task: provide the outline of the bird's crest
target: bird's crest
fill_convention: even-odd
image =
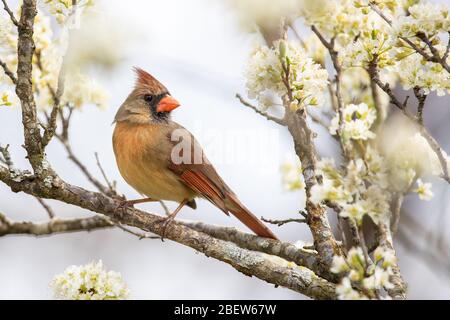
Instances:
[[[134,67],[134,71],[135,71],[137,76],[136,83],[135,87],[138,89],[148,89],[156,93],[168,92],[167,88],[163,85],[155,78],[150,74],[142,69],[137,67]]]

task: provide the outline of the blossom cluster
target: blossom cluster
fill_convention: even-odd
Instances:
[[[84,8],[92,6],[95,2],[92,0],[78,0],[75,7],[73,4],[73,0],[45,0],[45,2],[48,6],[50,11],[55,17],[58,23],[62,25],[66,24],[73,16],[74,19],[76,14],[75,10],[83,10]]]
[[[421,34],[431,37],[441,32],[445,33],[450,30],[450,9],[444,3],[435,3],[420,1],[418,3],[413,5],[408,8],[408,15],[401,16],[393,22],[393,27],[397,35],[408,38]]]
[[[291,93],[292,97],[291,109],[295,110],[308,107],[320,105],[323,100],[323,92],[327,85],[328,81],[328,72],[310,58],[299,45],[283,41],[277,41],[271,49],[267,46],[259,46],[252,53],[246,71],[247,86],[249,97],[253,99],[257,99],[261,108],[265,109],[275,104],[271,98],[267,99],[268,96],[280,99]]]
[[[413,52],[411,49],[403,49],[401,52],[404,57],[400,57],[395,69],[399,76],[400,81],[404,89],[408,90],[412,88],[419,87],[427,96],[431,92],[436,92],[438,96],[442,96],[450,92],[450,74],[439,64],[427,61],[418,53]],[[435,46],[440,55],[444,55],[445,47],[440,44]],[[450,58],[448,58],[446,63],[450,63]]]
[[[388,295],[380,297],[382,291],[391,289],[394,287],[389,278],[393,275],[392,267],[396,262],[395,254],[392,250],[381,247],[377,248],[374,253],[374,259],[373,264],[367,260],[371,258],[365,257],[362,248],[357,247],[349,250],[346,259],[342,256],[334,256],[331,271],[337,274],[344,275],[336,290],[339,299],[346,300],[355,300],[371,298],[380,298],[389,299]],[[364,289],[365,295],[354,289],[355,285]]]
[[[392,36],[396,38],[395,49],[392,59],[396,61],[395,70],[399,74],[400,81],[406,90],[416,87],[420,87],[427,95],[434,91],[440,96],[450,92],[450,74],[438,63],[428,61],[419,53],[403,40],[407,39],[423,50],[428,55],[432,56],[433,53],[424,38],[428,40],[440,57],[444,57],[447,50],[447,43],[446,38],[450,29],[450,7],[446,4],[439,4],[423,1],[420,1],[408,7],[406,13],[397,17],[393,20],[393,24],[391,30]],[[450,64],[450,57],[447,56],[446,62]]]
[[[366,103],[362,103],[357,105],[353,104],[346,105],[343,111],[343,129],[340,133],[342,138],[345,140],[349,139],[358,140],[365,140],[374,138],[375,134],[370,130],[377,117],[377,114],[374,108],[370,108]],[[329,130],[332,135],[335,135],[339,133],[340,114],[337,114],[332,120]]]
[[[360,226],[364,215],[369,215],[375,222],[387,220],[389,212],[389,202],[391,198],[390,193],[386,188],[386,173],[380,156],[369,147],[368,154],[371,155],[363,159],[350,160],[345,168],[345,173],[337,169],[333,159],[325,159],[320,162],[318,166],[318,173],[322,175],[324,183],[313,186],[311,190],[311,201],[318,203],[326,200],[335,203],[341,207],[340,216],[351,218]]]
[[[302,168],[300,162],[297,157],[297,161],[294,163],[288,162],[284,163],[281,167],[282,179],[284,189],[289,191],[300,190],[304,188],[305,184],[303,178],[302,172]]]
[[[53,97],[52,90],[56,91],[58,84],[58,76],[63,63],[63,57],[67,48],[67,33],[63,32],[56,35],[52,30],[51,21],[51,17],[40,10],[35,18],[34,37],[36,48],[36,53],[33,59],[33,70],[32,77],[36,101],[38,108],[44,110],[53,105]],[[66,89],[61,102],[62,105],[71,105],[75,107],[80,107],[87,104],[93,104],[101,107],[105,105],[107,100],[107,96],[106,91],[81,70],[77,66],[69,65],[66,69],[67,78],[65,82]],[[17,59],[17,31],[9,20],[8,21],[3,14],[0,18],[0,24],[2,27],[0,30],[0,59],[7,65],[10,70],[16,70],[18,62]],[[11,87],[12,83],[1,68],[0,75],[0,82]],[[60,3],[62,6],[63,1],[53,1]],[[13,101],[15,97],[13,97],[7,101]]]
[[[385,221],[389,219],[391,195],[394,192],[400,192],[407,193],[412,191],[416,193],[421,200],[430,200],[433,196],[431,189],[431,183],[424,182],[419,178],[428,174],[433,161],[436,168],[440,173],[439,161],[433,157],[437,157],[420,135],[415,135],[407,140],[410,146],[405,144],[405,149],[397,146],[396,152],[389,154],[381,155],[380,151],[370,145],[366,146],[363,158],[357,158],[349,161],[343,170],[339,170],[332,159],[322,159],[318,165],[318,174],[322,174],[323,182],[312,187],[311,192],[311,200],[316,203],[324,201],[330,201],[338,205],[341,209],[339,216],[350,218],[360,225],[364,216],[368,214],[374,222]],[[411,189],[416,180],[417,188]],[[423,156],[430,160],[423,162]]]
[[[71,266],[66,269],[63,274],[55,276],[50,285],[54,292],[56,298],[68,300],[122,300],[127,299],[129,295],[129,291],[120,274],[113,271],[106,271],[101,260],[97,262],[93,262],[83,266]]]

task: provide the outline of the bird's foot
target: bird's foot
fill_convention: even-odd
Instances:
[[[121,212],[122,214],[125,213],[128,208],[134,208],[134,203],[131,201],[122,200],[118,206],[117,206],[116,210]]]
[[[167,229],[167,228],[172,221],[173,221],[175,217],[171,216],[167,216],[169,217],[166,217],[161,220],[162,224],[162,229],[161,240],[164,242],[165,237]]]
[[[131,201],[124,200],[120,202],[119,207],[120,208],[126,209],[129,208],[134,208],[134,203],[135,202]]]

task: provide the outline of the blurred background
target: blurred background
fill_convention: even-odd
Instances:
[[[117,170],[111,145],[112,123],[116,111],[134,86],[133,66],[138,66],[150,72],[169,88],[170,92],[183,105],[174,112],[174,120],[194,132],[218,171],[245,204],[258,216],[274,219],[295,217],[304,204],[302,192],[289,193],[283,190],[279,168],[287,159],[295,157],[290,134],[241,105],[235,98],[236,93],[245,94],[243,70],[256,37],[245,30],[229,1],[192,0],[188,1],[174,0],[156,1],[133,0],[100,2],[94,27],[105,32],[104,36],[115,36],[113,47],[123,53],[117,66],[113,70],[91,69],[96,81],[107,90],[110,96],[106,108],[87,106],[75,114],[72,122],[71,139],[74,152],[100,178],[94,155],[97,151],[108,177],[117,181],[119,191],[132,200],[139,195],[125,183]],[[73,264],[78,265],[101,259],[108,269],[120,272],[131,290],[132,299],[305,299],[301,295],[240,274],[228,265],[208,258],[190,249],[169,241],[141,240],[122,231],[113,229],[88,233],[67,234],[41,238],[14,236],[0,238],[0,299],[52,299],[52,293],[48,285],[53,276]],[[435,196],[431,202],[422,202],[415,197],[407,198],[396,243],[401,270],[409,286],[409,299],[450,299],[450,254],[446,232],[449,225],[449,186],[437,180],[432,183]],[[45,221],[47,214],[34,198],[23,194],[14,194],[0,183],[0,211],[13,220]],[[0,142],[11,145],[11,152],[18,167],[27,167],[24,150],[20,146],[23,140],[19,106],[0,109]],[[431,97],[425,122],[445,150],[450,151],[450,138],[447,122],[450,115],[449,98]],[[66,181],[91,189],[95,189],[68,159],[56,138],[47,150],[50,162]],[[206,201],[199,201],[198,210],[184,209],[181,218],[244,229],[235,219],[227,217]],[[310,242],[311,238],[307,225],[295,225],[271,228],[284,240]],[[322,156],[334,156],[337,148],[324,130],[314,126],[318,134],[318,150]],[[83,217],[91,214],[78,208],[56,202],[49,201],[58,217]],[[226,146],[229,141],[240,143],[244,157],[238,157]],[[138,206],[148,211],[163,214],[162,208],[154,203]],[[173,209],[175,204],[167,203]]]

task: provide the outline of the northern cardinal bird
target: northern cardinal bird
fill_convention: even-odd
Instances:
[[[196,208],[195,198],[200,197],[208,200],[229,216],[229,211],[259,236],[277,239],[273,232],[244,206],[229,187],[224,182],[204,155],[200,146],[191,133],[175,122],[170,119],[170,112],[181,105],[172,97],[166,87],[142,69],[136,68],[137,80],[134,89],[119,109],[115,117],[116,125],[113,136],[113,147],[119,171],[128,184],[141,194],[149,198],[125,202],[124,206],[131,206],[135,204],[153,201],[166,200],[178,202],[180,206],[168,216],[164,228],[164,232],[167,225],[185,205]],[[181,131],[189,143],[187,150],[174,154],[173,150],[179,141],[172,141],[175,132],[179,136]],[[193,150],[192,155],[182,154]],[[180,158],[189,160],[180,162]]]

